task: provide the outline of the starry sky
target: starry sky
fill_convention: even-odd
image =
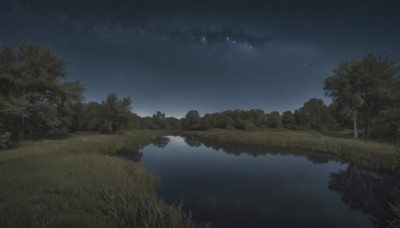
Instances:
[[[293,110],[302,106],[304,102],[314,97],[323,99],[327,104],[331,100],[325,97],[322,84],[324,79],[331,74],[332,70],[341,60],[359,58],[369,52],[381,55],[389,55],[400,58],[400,1],[392,0],[284,0],[272,1],[250,0],[204,0],[200,1],[178,0],[115,0],[111,1],[91,0],[0,0],[0,46],[17,47],[21,44],[30,42],[51,48],[65,59],[69,80],[80,80],[86,87],[86,101],[102,101],[110,92],[116,92],[119,97],[131,97],[134,112],[143,116],[162,111],[168,116],[183,117],[190,109],[197,109],[202,114],[238,108],[243,109],[261,108],[267,112]]]

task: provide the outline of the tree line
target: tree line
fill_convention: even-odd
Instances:
[[[304,104],[304,106],[294,112],[290,111],[286,111],[281,114],[277,111],[274,111],[267,113],[260,109],[244,110],[237,109],[233,110],[229,110],[222,112],[210,114],[206,114],[201,118],[197,110],[190,110],[182,121],[182,125],[185,130],[205,130],[215,128],[230,129],[251,130],[265,128],[285,128],[293,130],[312,129],[322,131],[332,131],[339,130],[340,126],[331,113],[333,111],[332,106],[326,106],[321,99],[312,98]]]
[[[333,70],[333,75],[327,77],[324,81],[324,88],[326,95],[332,98],[332,104],[325,105],[321,99],[313,98],[308,101],[300,108],[293,112],[287,111],[281,114],[277,112],[265,113],[261,109],[247,111],[239,110],[230,110],[219,113],[207,114],[201,118],[196,110],[189,111],[183,121],[183,128],[187,130],[204,130],[212,128],[237,129],[248,130],[263,127],[275,128],[282,127],[294,130],[299,129],[311,129],[321,131],[339,131],[351,129],[353,137],[358,138],[360,134],[364,138],[371,138],[387,140],[400,140],[400,79],[399,75],[400,69],[398,62],[391,56],[377,56],[370,53],[359,59],[342,61]]]
[[[244,110],[232,110],[200,116],[198,111],[194,110],[189,111],[184,118],[166,117],[164,113],[158,112],[151,117],[141,117],[132,112],[131,101],[130,97],[119,99],[115,93],[111,93],[101,102],[84,102],[84,95],[85,87],[78,81],[70,82],[66,80],[65,63],[61,57],[57,55],[50,49],[31,44],[20,46],[17,51],[9,47],[3,47],[0,51],[0,148],[7,148],[13,146],[26,139],[41,137],[65,135],[75,131],[96,131],[108,134],[113,134],[125,129],[144,129],[205,130],[215,128],[249,130],[267,128],[285,128],[293,130],[310,129],[321,131],[337,131],[347,129],[352,129],[354,137],[361,135],[366,138],[400,139],[400,80],[398,76],[399,68],[397,63],[392,57],[381,57],[369,54],[358,60],[343,60],[333,71],[333,75],[326,78],[324,82],[324,88],[327,96],[332,97],[332,103],[326,106],[321,99],[312,98],[297,110],[280,113],[275,111],[267,113],[260,109]]]

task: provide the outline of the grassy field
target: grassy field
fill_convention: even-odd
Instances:
[[[350,139],[325,136],[317,132],[280,130],[280,129],[256,131],[223,130],[217,129],[206,131],[190,131],[182,132],[181,135],[186,136],[197,136],[202,138],[215,140],[217,142],[238,143],[242,144],[257,145],[281,149],[310,151],[315,152],[329,154],[343,161],[352,162],[366,167],[380,169],[394,169],[400,167],[400,149],[394,145],[358,139]]]
[[[167,132],[144,131],[119,135],[74,134],[71,138],[55,140],[45,140],[25,143],[25,145],[17,149],[0,151],[0,227],[201,227],[206,225],[195,224],[190,217],[182,212],[180,204],[174,205],[168,205],[156,197],[155,190],[159,181],[158,177],[148,173],[140,164],[115,157],[104,155],[124,147],[145,145],[161,135],[168,134]]]

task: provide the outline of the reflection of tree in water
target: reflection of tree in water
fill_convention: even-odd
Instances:
[[[141,151],[145,145],[134,145],[136,146],[126,147],[125,147],[112,154],[115,156],[119,156],[131,161],[140,162],[142,157],[143,157],[143,153]],[[162,148],[164,148],[170,141],[170,139],[166,137],[159,137],[152,141],[152,144],[157,147]]]
[[[165,148],[163,147],[167,146],[170,141],[171,140],[167,137],[160,137],[156,138],[153,142],[153,145],[160,148]]]
[[[300,151],[290,150],[292,151],[282,151],[282,149],[269,147],[264,145],[260,145],[237,143],[231,143],[223,142],[216,140],[202,138],[194,136],[185,136],[184,141],[189,145],[193,147],[198,147],[202,145],[215,150],[219,150],[221,149],[227,153],[238,156],[242,154],[247,154],[256,157],[263,155],[269,154],[276,155],[286,155],[303,156],[307,157],[307,159],[315,164],[322,164],[335,159],[335,157],[329,155],[316,152]]]
[[[395,200],[397,190],[399,186],[396,186],[396,183],[391,175],[386,173],[375,173],[361,168],[353,164],[350,164],[345,171],[339,171],[341,172],[331,174],[331,179],[329,183],[329,189],[339,193],[343,201],[350,206],[353,210],[358,209],[364,213],[374,216],[370,219],[376,227],[386,227],[388,222],[393,216],[389,203],[393,203]]]
[[[399,174],[379,173],[370,171],[357,166],[351,163],[345,171],[331,174],[331,179],[329,183],[329,189],[338,192],[341,196],[343,201],[347,204],[354,210],[358,209],[364,213],[372,216],[371,221],[378,227],[387,227],[387,221],[392,219],[393,215],[389,203],[399,202],[399,198],[397,193],[400,186]],[[222,142],[217,140],[207,139],[190,136],[186,136],[185,141],[188,145],[198,147],[202,145],[217,150],[221,149],[227,153],[235,155],[246,154],[256,157],[260,155],[272,154],[275,155],[283,155],[304,156],[310,161],[316,164],[326,163],[331,160],[339,160],[334,156],[316,152],[302,151],[282,151],[281,149],[249,144],[231,143]]]
[[[192,147],[200,147],[202,145],[202,141],[197,137],[184,137],[184,139],[185,143]]]

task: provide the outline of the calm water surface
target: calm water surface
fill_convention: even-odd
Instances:
[[[192,212],[194,219],[201,221],[209,221],[217,227],[333,227],[350,228],[386,227],[386,221],[391,215],[388,204],[392,199],[394,185],[391,181],[390,175],[373,173],[351,164],[347,164],[314,155],[303,155],[272,151],[265,148],[246,148],[240,145],[216,144],[211,141],[204,141],[194,138],[171,137],[145,147],[141,151],[141,162],[148,171],[160,176],[161,182],[157,193],[163,199],[168,202],[184,201],[185,210]]]

